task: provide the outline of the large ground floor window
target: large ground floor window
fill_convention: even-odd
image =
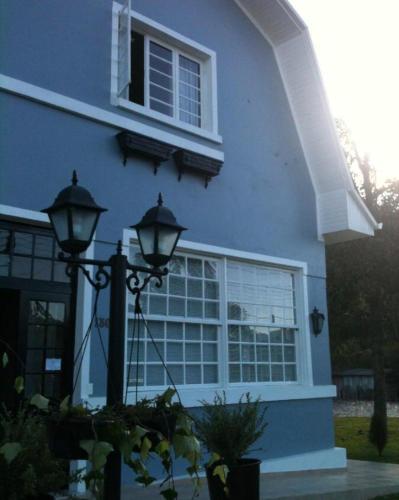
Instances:
[[[148,325],[140,324],[140,331],[134,321],[133,297],[129,296],[128,319],[127,351],[128,384],[153,389],[162,388],[170,384],[169,376],[164,368],[163,361],[176,386],[189,387],[209,385],[215,387],[253,383],[294,383],[298,381],[298,336],[302,334],[298,323],[297,282],[296,270],[275,267],[264,263],[248,262],[223,256],[217,257],[177,251],[169,266],[169,273],[160,289],[153,284],[141,295],[141,306]],[[140,253],[136,243],[132,239],[129,258],[131,262],[142,265]]]

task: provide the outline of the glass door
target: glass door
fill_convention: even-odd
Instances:
[[[19,343],[18,350],[24,362],[25,395],[28,397],[39,392],[49,398],[60,398],[71,392],[71,382],[73,366],[73,337],[69,324],[69,307],[70,295],[22,291],[20,300]]]

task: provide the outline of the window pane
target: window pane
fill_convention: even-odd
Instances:
[[[70,278],[66,275],[65,271],[66,267],[66,264],[61,262],[54,262],[54,278],[53,276],[54,281],[61,282],[69,282]]]
[[[164,350],[164,343],[162,342],[148,342],[147,345],[147,360],[150,361],[161,361],[161,357],[163,360],[165,355]]]
[[[174,316],[185,316],[185,301],[184,299],[174,298],[170,297],[172,298],[169,298],[169,315]]]
[[[150,97],[158,100],[170,105],[171,107],[173,104],[173,93],[156,85],[151,84],[150,87]]]
[[[34,279],[43,280],[47,280],[47,281],[51,280],[52,265],[52,261],[48,260],[40,259],[35,259],[34,262],[33,277]]]
[[[27,347],[30,348],[45,347],[45,335],[46,327],[43,325],[37,325],[33,324],[28,326],[27,337]]]
[[[186,384],[201,384],[201,366],[197,365],[187,365],[186,368]]]
[[[169,373],[173,381],[176,385],[180,385],[184,383],[183,374],[183,366],[181,365],[169,365],[171,364],[167,365]],[[170,383],[168,376],[167,378],[167,384]]]
[[[167,361],[183,361],[183,345],[180,343],[174,343],[168,342],[167,345],[167,353],[166,357]]]
[[[164,329],[164,322],[154,321],[148,321],[147,323],[149,332],[151,333],[152,337],[156,339],[163,338],[164,338],[165,334]],[[147,338],[151,337],[150,336],[148,332],[147,334]]]
[[[215,262],[209,261],[205,261],[204,263],[205,273],[205,277],[209,279],[217,279],[217,263]]]
[[[205,297],[211,299],[218,299],[218,291],[219,293],[218,283],[214,281],[206,281],[205,284]]]
[[[156,70],[150,70],[150,81],[162,87],[170,90],[171,92],[173,89],[173,81],[171,77],[164,74]]]
[[[209,301],[205,302],[205,317],[208,318],[215,318],[215,319],[219,317],[219,306],[217,302],[207,302]]]
[[[270,366],[265,364],[263,365],[257,365],[257,378],[259,382],[264,381],[270,381]]]
[[[161,365],[147,365],[146,369],[147,379],[147,385],[150,386],[160,386],[164,385],[165,376],[164,371],[165,371],[163,366]]]
[[[204,325],[203,328],[203,340],[214,341],[218,340],[217,339],[217,326],[213,325]]]
[[[26,371],[31,372],[41,372],[43,369],[43,350],[32,350],[28,349],[27,351],[26,358]]]
[[[39,235],[36,235],[35,240],[35,248],[34,250],[35,256],[42,257],[46,257],[51,258],[53,255],[53,246],[54,241],[52,237],[48,237]]]
[[[217,383],[218,381],[218,369],[217,365],[204,365],[204,382],[205,384],[210,383]]]
[[[150,306],[149,310],[150,314],[166,315],[166,297],[154,296],[150,296]]]
[[[229,381],[232,383],[241,381],[241,369],[239,364],[230,364],[229,367]]]
[[[171,295],[186,296],[185,283],[186,282],[185,278],[176,277],[174,276],[170,276],[169,279],[169,292]]]
[[[16,232],[14,234],[14,239],[15,243],[14,248],[14,253],[17,254],[32,255],[33,247],[33,234]]]
[[[12,260],[12,276],[20,278],[30,279],[31,275],[32,259],[28,257],[20,257],[14,256]]]
[[[182,323],[167,323],[167,338],[170,339],[182,339],[183,337],[183,327]]]
[[[286,365],[285,368],[285,380],[288,381],[296,381],[297,379],[296,370],[296,366],[294,365]]]
[[[173,107],[170,106],[162,103],[153,99],[150,99],[150,108],[163,114],[170,115],[168,116],[173,116]]]
[[[187,343],[186,346],[186,360],[189,361],[201,361],[201,344],[199,343]]]
[[[169,273],[172,274],[185,275],[185,259],[184,257],[174,256],[170,262],[168,266],[169,268]]]
[[[203,275],[203,271],[202,260],[196,259],[190,259],[189,257],[188,262],[188,272],[189,276],[198,277],[202,277]]]
[[[3,253],[9,253],[11,248],[12,243],[11,238],[12,233],[8,230],[0,229],[0,252]]]
[[[152,41],[150,43],[150,52],[155,55],[159,57],[168,61],[172,61],[172,51]]]
[[[202,298],[203,294],[203,284],[202,280],[188,279],[187,284],[188,291],[187,292],[188,297],[197,297]]]
[[[137,361],[137,355],[139,360],[140,361],[144,361],[144,342],[140,341],[141,342],[137,342],[137,340],[133,340],[135,341],[129,341],[127,345],[127,353],[126,353],[129,364],[131,361],[133,366],[136,361]]]
[[[217,344],[215,343],[211,344],[206,342],[203,346],[203,353],[204,361],[217,361]]]
[[[9,274],[10,261],[10,257],[7,255],[1,255],[0,253],[0,276],[8,276]]]
[[[242,381],[245,382],[255,382],[255,366],[253,365],[245,364],[243,365],[242,366]]]
[[[199,324],[194,324],[188,323],[190,324],[186,324],[186,328],[185,335],[186,339],[195,340],[201,340],[201,328]]]
[[[230,342],[229,347],[229,360],[232,361],[240,361],[240,348],[239,344],[231,344]]]
[[[271,365],[272,381],[282,381],[284,380],[283,371],[283,365],[281,364],[275,365],[277,364],[273,364]]]
[[[187,315],[190,317],[199,317],[199,318],[203,317],[203,301],[189,300],[187,302]]]

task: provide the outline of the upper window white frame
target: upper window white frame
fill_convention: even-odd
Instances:
[[[160,44],[182,54],[193,60],[200,63],[201,97],[201,128],[182,121],[175,117],[170,117],[149,108],[147,98],[144,106],[129,101],[126,95],[118,96],[118,63],[119,59],[118,48],[119,33],[118,29],[119,13],[123,7],[120,3],[113,2],[111,70],[111,104],[120,107],[169,125],[173,127],[207,139],[221,145],[222,139],[218,133],[216,52],[172,30],[133,10],[130,10],[132,30],[137,31],[145,35],[146,41],[145,45],[146,49],[145,59],[148,59],[148,40],[151,39]],[[145,91],[148,92],[148,64],[145,64]]]
[[[314,387],[311,352],[309,314],[307,284],[307,263],[300,261],[235,250],[211,245],[182,240],[178,244],[177,249],[182,252],[204,256],[220,260],[222,265],[226,266],[228,258],[252,264],[261,264],[293,271],[295,276],[295,283],[297,307],[298,348],[297,353],[297,383],[241,383],[229,384],[226,378],[222,377],[217,387],[213,388],[196,386],[195,389],[187,387],[178,389],[184,405],[189,406],[199,406],[199,401],[203,399],[211,400],[216,391],[225,390],[228,402],[236,402],[243,393],[250,390],[252,395],[270,401],[324,397],[335,397],[335,386]],[[124,252],[127,256],[131,239],[137,239],[137,233],[133,230],[125,229],[123,233]],[[160,391],[156,389],[139,388],[140,396],[145,397],[152,397]],[[223,358],[227,353],[227,348],[220,353],[219,362],[226,366],[227,361]],[[222,282],[221,286],[226,287],[226,282]],[[129,319],[126,315],[126,327]],[[222,374],[228,371],[221,370]],[[226,311],[220,313],[226,315]]]

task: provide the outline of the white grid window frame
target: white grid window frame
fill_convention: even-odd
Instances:
[[[244,391],[251,390],[252,396],[270,400],[304,399],[316,397],[331,397],[335,395],[334,386],[313,386],[313,378],[311,358],[309,312],[307,294],[307,264],[301,261],[272,257],[187,241],[180,241],[176,253],[182,252],[187,255],[198,256],[218,260],[223,269],[220,278],[220,313],[221,333],[218,349],[219,371],[220,377],[218,383],[211,386],[198,385],[194,386],[179,386],[179,392],[184,403],[190,406],[198,406],[201,399],[211,399],[216,391],[225,390],[228,401],[236,401]],[[272,269],[278,268],[288,270],[293,273],[295,284],[297,313],[296,314],[295,333],[297,340],[295,347],[295,351],[297,371],[297,381],[280,382],[249,382],[230,383],[228,368],[228,335],[227,287],[227,266],[229,260],[247,263]],[[124,235],[125,252],[128,256],[128,250],[131,240],[138,241],[135,231],[125,230]],[[141,395],[152,396],[160,392],[161,387],[138,387]]]
[[[118,14],[121,9],[121,5],[113,1],[113,15],[111,57],[111,104],[115,105],[168,124],[174,127],[204,138],[221,145],[222,139],[218,132],[216,52],[201,44],[178,33],[131,9],[131,25],[133,30],[145,35],[145,83],[144,87],[145,93],[145,105],[143,106],[128,100],[127,95],[118,96],[118,66],[119,62],[118,47],[119,34],[118,29]],[[148,94],[148,87],[147,83],[149,70],[148,61],[148,46],[150,39],[165,47],[171,48],[174,52],[200,64],[200,86],[201,104],[200,121],[195,124],[180,119],[179,113],[174,112],[174,116],[169,116],[150,108],[146,94]],[[179,66],[179,61],[175,67]]]

